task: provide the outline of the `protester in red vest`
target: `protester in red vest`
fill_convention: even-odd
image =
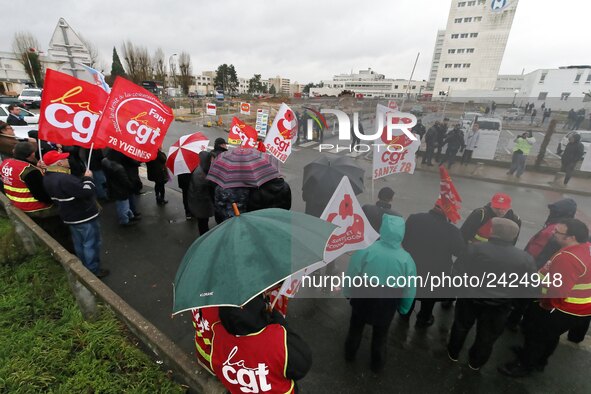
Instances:
[[[540,271],[541,278],[545,278],[547,282],[543,282],[542,297],[539,302],[528,309],[524,322],[524,348],[518,351],[518,360],[499,368],[499,372],[512,377],[522,377],[528,375],[535,370],[543,370],[558,344],[561,335],[566,332],[583,324],[588,324],[591,319],[591,246],[588,227],[582,222],[576,219],[565,219],[557,224],[554,231],[554,237],[562,248],[552,258]]]
[[[211,366],[211,342],[213,338],[213,333],[212,326],[219,321],[219,307],[206,307],[206,308],[192,309],[192,317],[193,325],[196,331],[195,338],[196,353],[199,364],[212,374],[215,374]]]
[[[262,296],[258,296],[241,308],[235,307],[223,307],[219,309],[220,322],[214,324],[211,357],[211,368],[231,394],[248,392],[279,393],[298,393],[295,381],[303,378],[310,369],[312,360],[310,348],[299,336],[287,329],[285,321],[278,311],[268,312],[268,306]]]
[[[513,221],[521,228],[521,219],[515,214],[511,208],[511,197],[503,193],[496,193],[492,198],[490,203],[481,208],[475,209],[466,219],[461,228],[461,233],[466,243],[477,242],[484,242],[488,241],[492,228],[491,218],[496,217],[506,218]],[[518,234],[513,243],[514,244],[517,242]]]

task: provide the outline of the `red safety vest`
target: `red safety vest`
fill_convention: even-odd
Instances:
[[[492,232],[492,219],[490,219],[479,228],[474,236],[473,242],[488,242],[488,238],[489,239]]]
[[[563,248],[558,252],[551,259],[539,272],[550,283],[549,287],[545,282],[541,292],[547,297],[540,300],[540,304],[547,309],[551,309],[555,308],[566,313],[579,316],[591,316],[591,243],[588,242]]]
[[[25,212],[34,212],[50,208],[51,204],[44,203],[39,201],[34,197],[21,177],[25,170],[29,167],[34,167],[30,163],[20,160],[10,158],[3,161],[0,166],[0,171],[4,185],[4,191],[6,195],[11,201],[14,206]]]
[[[541,230],[532,237],[526,246],[525,251],[531,255],[532,257],[537,258],[547,244],[551,239],[554,233],[554,230],[558,223],[553,223],[548,225]]]
[[[287,334],[285,328],[278,324],[270,324],[257,333],[244,336],[235,336],[228,333],[220,322],[213,324],[214,335],[212,343],[211,366],[218,378],[232,394],[255,393],[284,394],[293,393],[295,384],[293,380],[287,379],[285,375],[287,366]]]
[[[212,328],[213,324],[219,321],[219,307],[207,307],[209,308],[192,309],[193,325],[196,331],[195,338],[196,353],[198,361],[206,370],[212,374],[215,372],[211,369],[211,343],[213,336],[213,332]]]

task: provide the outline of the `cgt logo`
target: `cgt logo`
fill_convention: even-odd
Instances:
[[[222,369],[222,374],[226,381],[234,385],[239,385],[242,392],[247,393],[253,393],[268,392],[272,390],[272,385],[266,380],[269,373],[269,367],[264,363],[258,363],[257,368],[250,368],[246,366],[244,360],[233,361],[232,359],[238,353],[238,347],[234,346],[227,359],[223,364]]]
[[[292,140],[295,136],[297,129],[297,120],[292,110],[287,110],[282,118],[278,121],[277,126],[281,137],[276,137],[274,141],[280,152],[286,152],[291,145]]]
[[[124,129],[130,134],[135,136],[135,141],[139,144],[148,144],[156,145],[156,140],[161,134],[161,127],[166,125],[166,115],[169,115],[167,111],[153,102],[143,98],[133,98],[122,101],[115,111],[116,128],[120,132]],[[150,104],[151,108],[147,111],[143,111],[130,118],[128,114],[136,112],[133,109],[138,102],[142,102]],[[145,104],[141,103],[142,108],[146,108]]]

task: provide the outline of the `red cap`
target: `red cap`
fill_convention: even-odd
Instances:
[[[502,193],[497,193],[492,197],[491,202],[491,207],[497,209],[510,209],[511,207],[511,198],[509,195]]]
[[[59,152],[55,150],[51,150],[43,155],[43,161],[47,166],[52,165],[56,163],[58,161],[65,159],[69,157],[69,153],[59,153]]]

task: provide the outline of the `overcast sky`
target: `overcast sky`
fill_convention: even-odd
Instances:
[[[228,0],[191,1],[119,0],[83,1],[76,0],[29,0],[23,3],[11,2],[4,7],[1,50],[11,50],[12,37],[16,31],[30,31],[41,43],[41,50],[46,50],[59,18],[63,16],[73,29],[98,47],[105,70],[110,71],[113,45],[119,52],[124,39],[149,48],[151,54],[160,46],[168,56],[185,51],[191,55],[193,71],[214,70],[220,63],[234,63],[239,76],[249,78],[255,73],[261,73],[264,79],[278,75],[303,83],[331,78],[335,74],[344,73],[370,67],[390,78],[408,78],[416,55],[421,52],[414,79],[428,79],[437,29],[445,27],[451,0],[299,0],[295,1],[261,0],[248,1]],[[591,18],[591,0],[520,0],[500,73],[511,73],[576,64],[591,64],[590,44],[586,34]]]

